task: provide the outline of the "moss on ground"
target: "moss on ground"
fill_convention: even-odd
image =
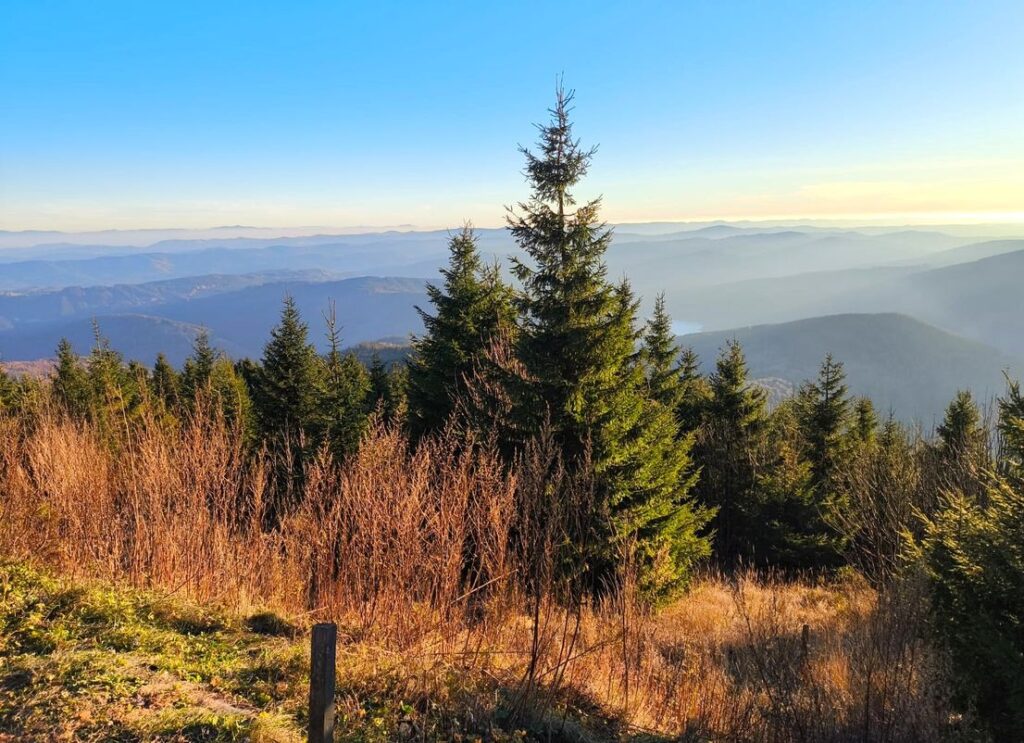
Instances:
[[[285,619],[266,612],[238,617],[153,593],[62,579],[22,564],[0,563],[0,741],[225,741],[286,742],[305,740],[308,657],[306,631]],[[338,741],[440,740],[509,741],[529,739],[522,731],[505,732],[495,721],[501,718],[493,703],[500,694],[492,680],[477,680],[440,668],[428,694],[413,684],[402,660],[360,642],[339,648],[337,718]]]
[[[301,739],[300,691],[307,682],[301,644],[296,641],[269,637],[244,630],[243,623],[226,615],[153,594],[95,585],[72,584],[18,564],[0,565],[0,739],[20,740],[189,741],[292,741]]]

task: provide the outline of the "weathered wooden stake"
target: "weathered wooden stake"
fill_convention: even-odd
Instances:
[[[334,735],[335,705],[334,706],[337,627],[335,623],[321,623],[313,626],[311,640],[311,663],[309,705],[309,724],[308,739],[309,743],[333,743]]]

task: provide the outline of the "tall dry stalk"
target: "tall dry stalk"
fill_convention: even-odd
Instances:
[[[881,594],[862,584],[816,586],[745,577],[729,583],[713,576],[697,581],[688,596],[656,615],[636,601],[628,568],[597,604],[579,588],[587,582],[571,557],[584,546],[594,508],[585,473],[566,473],[543,437],[531,444],[511,471],[491,448],[448,430],[411,448],[403,433],[378,421],[371,426],[358,453],[339,466],[325,452],[308,468],[302,502],[270,531],[263,521],[268,469],[264,456],[247,451],[244,434],[203,410],[176,428],[154,420],[133,421],[113,445],[97,428],[47,412],[28,423],[0,419],[0,556],[37,562],[65,573],[125,582],[242,610],[263,606],[294,616],[336,618],[350,639],[399,658],[408,679],[407,694],[424,698],[451,693],[452,678],[489,687],[477,719],[503,707],[507,722],[571,740],[643,730],[681,739],[808,741],[934,739],[949,719],[941,657],[922,638],[922,597],[914,584],[898,583]],[[591,721],[586,731],[566,715]]]

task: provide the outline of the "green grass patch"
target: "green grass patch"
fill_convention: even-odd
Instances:
[[[21,740],[50,740],[54,739],[148,741],[288,741],[301,739],[301,725],[295,714],[307,680],[302,642],[268,637],[248,631],[242,621],[215,611],[147,592],[124,590],[96,584],[72,584],[19,564],[0,565],[0,732]]]
[[[269,611],[241,618],[155,593],[114,587],[96,582],[71,582],[21,564],[0,564],[0,741],[252,741],[256,743],[286,743],[304,740],[307,722],[308,656],[306,630]],[[402,658],[363,641],[344,644],[338,651],[336,740],[366,743],[401,740],[521,741],[547,738],[504,729],[495,681],[441,665],[425,673],[407,668]]]

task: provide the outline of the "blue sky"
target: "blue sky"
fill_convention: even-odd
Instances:
[[[221,225],[457,225],[467,218],[482,226],[501,224],[504,206],[525,195],[516,143],[529,144],[551,98],[558,72],[577,93],[577,134],[601,148],[582,195],[604,194],[606,218],[616,221],[724,218],[835,218],[922,221],[1024,218],[1024,1],[959,2],[589,2],[531,3],[437,2],[61,2],[5,0],[0,44],[0,229],[81,229]]]

